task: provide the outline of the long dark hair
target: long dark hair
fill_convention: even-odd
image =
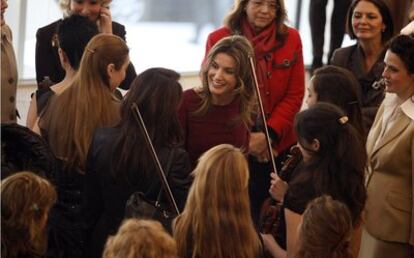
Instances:
[[[180,75],[175,71],[163,68],[150,68],[139,75],[132,83],[121,108],[121,121],[117,126],[120,130],[113,147],[115,153],[121,154],[112,156],[120,157],[112,160],[113,172],[113,176],[117,177],[124,174],[128,180],[132,180],[136,179],[137,173],[127,175],[128,167],[138,168],[133,172],[140,171],[144,173],[148,171],[148,166],[152,166],[152,160],[139,125],[135,118],[131,108],[133,103],[137,104],[143,117],[148,132],[156,150],[158,150],[162,147],[170,147],[180,144],[183,138],[181,129],[177,115],[177,109],[181,100],[182,94],[182,88],[179,82]]]
[[[359,82],[351,72],[346,69],[336,66],[329,65],[315,70],[313,77],[312,76],[313,88],[317,95],[317,102],[326,102],[331,103],[341,108],[349,118],[350,122],[361,135],[361,136],[365,137],[367,131],[363,124],[361,106],[361,95],[359,89]]]
[[[364,184],[364,173],[367,157],[364,145],[359,136],[358,132],[350,123],[346,121],[344,112],[334,105],[321,102],[297,114],[295,121],[295,130],[298,136],[298,140],[302,147],[306,149],[315,139],[318,140],[320,145],[319,150],[315,151],[307,150],[313,153],[309,161],[305,162],[304,167],[305,173],[301,173],[301,177],[295,178],[298,180],[310,180],[313,184],[317,195],[327,194],[347,204],[351,212],[354,225],[359,223],[361,214],[366,200],[366,190]]]

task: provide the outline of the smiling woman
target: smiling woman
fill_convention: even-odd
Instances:
[[[227,143],[243,149],[247,151],[249,139],[249,128],[252,123],[252,117],[253,107],[255,103],[255,94],[252,74],[250,73],[249,62],[249,57],[254,52],[248,40],[241,36],[231,36],[223,39],[216,44],[210,51],[203,65],[201,73],[202,81],[202,87],[198,88],[190,89],[184,92],[183,101],[179,111],[180,121],[185,133],[185,147],[189,154],[194,168],[198,158],[206,151],[212,147],[220,144]]]
[[[383,70],[384,66],[382,62],[385,54],[384,48],[386,42],[393,36],[393,22],[387,5],[381,0],[354,0],[348,11],[347,24],[347,29],[351,38],[357,40],[356,44],[352,46],[338,49],[334,53],[331,62],[331,64],[345,68],[351,71],[359,81],[359,89],[362,100],[362,109],[365,127],[370,128],[372,124],[379,106],[384,98],[384,87],[373,87],[373,84],[381,79],[381,74]]]

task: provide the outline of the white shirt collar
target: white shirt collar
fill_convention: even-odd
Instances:
[[[387,93],[383,102],[384,104],[385,112],[384,110],[384,115],[392,110],[396,108],[398,108],[398,98],[396,94],[391,93]],[[413,96],[409,98],[399,106],[399,110],[401,111],[412,120],[414,121],[414,96]]]

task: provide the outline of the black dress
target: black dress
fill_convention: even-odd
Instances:
[[[86,248],[84,257],[92,258],[102,256],[103,248],[109,234],[115,234],[120,224],[124,218],[125,207],[127,199],[136,191],[143,191],[150,200],[156,200],[158,194],[161,188],[161,184],[156,173],[155,168],[148,168],[153,176],[150,178],[141,177],[135,182],[129,183],[122,178],[116,178],[112,175],[111,166],[111,162],[112,158],[116,158],[119,153],[114,153],[112,146],[115,138],[121,131],[115,128],[103,128],[96,131],[88,156],[87,162],[84,198],[83,203],[83,217],[85,220]],[[184,206],[191,181],[189,176],[190,170],[190,162],[187,152],[182,149],[175,148],[173,159],[167,178],[173,194],[178,206],[181,211]],[[164,169],[172,148],[166,147],[156,151]],[[138,168],[130,167],[129,170],[138,172]]]

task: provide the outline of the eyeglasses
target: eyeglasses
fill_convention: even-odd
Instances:
[[[277,1],[273,1],[257,0],[250,0],[250,3],[251,1],[253,7],[257,9],[262,7],[266,5],[266,6],[270,8],[268,9],[275,10],[278,8],[278,4]]]

